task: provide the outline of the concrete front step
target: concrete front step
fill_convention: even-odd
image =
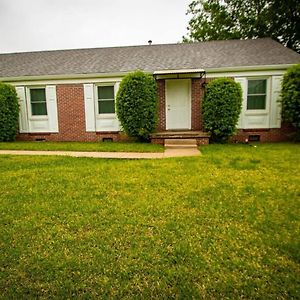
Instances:
[[[181,144],[181,142],[177,142],[179,140],[196,140],[197,145],[206,145],[209,143],[209,139],[210,135],[208,133],[199,131],[166,131],[164,132],[153,133],[151,136],[151,143],[164,145],[169,144],[171,144],[166,141],[169,140],[176,140],[177,144]]]
[[[182,146],[197,146],[197,142],[196,139],[165,139],[165,146],[175,146],[173,145],[179,146],[177,145]]]

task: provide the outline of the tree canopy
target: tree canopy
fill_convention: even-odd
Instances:
[[[238,0],[195,0],[190,3],[187,14],[193,15],[189,22],[188,35],[182,38],[184,42],[233,39],[259,38],[264,37],[270,37],[280,42],[284,45],[300,53],[300,1],[298,0]]]

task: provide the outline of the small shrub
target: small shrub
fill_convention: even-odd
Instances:
[[[15,88],[11,85],[3,83],[0,83],[0,141],[14,141],[18,130],[18,124],[19,110],[18,99],[17,94]]]
[[[117,114],[123,129],[129,136],[139,138],[140,140],[144,140],[148,139],[150,134],[155,130],[157,122],[157,101],[156,82],[152,76],[141,71],[135,71],[125,76],[122,81],[117,95],[116,102]]]
[[[204,127],[211,135],[211,140],[217,142],[223,142],[228,140],[228,138],[234,134],[240,113],[241,113],[242,101],[242,90],[240,84],[229,78],[220,78],[212,81],[206,87],[206,93],[203,102],[203,115]]]
[[[283,78],[281,95],[282,111],[282,119],[285,121],[291,122],[296,129],[297,134],[295,138],[300,139],[300,64],[288,69]]]

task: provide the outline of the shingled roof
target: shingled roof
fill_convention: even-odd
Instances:
[[[62,50],[33,52],[0,54],[0,77],[16,77],[50,75],[64,75],[114,73],[128,72],[138,69],[150,72],[161,70],[188,69],[205,69],[235,67],[241,67],[267,65],[295,64],[300,62],[300,55],[276,42],[269,38],[252,40],[238,40],[214,41],[185,44],[166,44],[139,46],[117,47],[88,49]]]

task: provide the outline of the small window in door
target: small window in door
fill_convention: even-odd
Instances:
[[[115,113],[115,103],[114,90],[114,86],[98,86],[98,113],[101,114],[106,114]]]

